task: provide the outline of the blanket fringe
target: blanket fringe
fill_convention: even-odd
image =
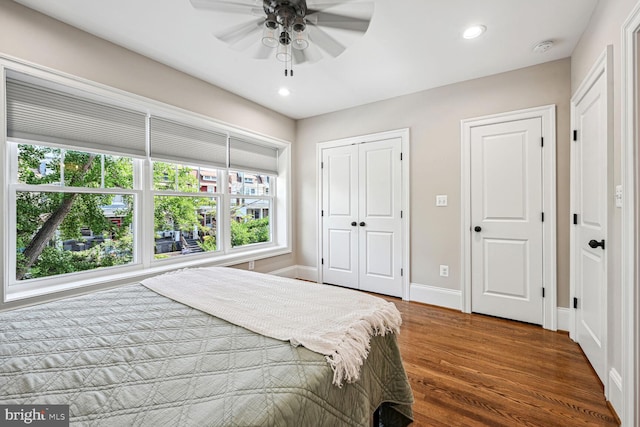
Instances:
[[[333,384],[339,387],[345,382],[352,383],[358,380],[360,375],[360,370],[369,353],[371,336],[379,335],[383,336],[389,333],[399,333],[402,320],[399,312],[393,303],[387,302],[384,306],[380,307],[373,313],[361,319],[346,331],[345,338],[334,352],[325,356],[334,373]]]

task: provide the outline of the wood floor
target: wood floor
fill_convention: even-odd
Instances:
[[[411,426],[541,426],[619,426],[605,401],[602,386],[577,344],[570,340],[566,333],[548,331],[536,326],[474,314],[470,315],[451,310],[388,298],[395,303],[402,314],[403,322],[399,339],[404,364],[412,386],[415,402],[413,408],[415,421]]]

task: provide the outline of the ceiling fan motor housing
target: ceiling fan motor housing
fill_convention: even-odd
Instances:
[[[263,3],[264,10],[268,17],[265,25],[268,25],[270,16],[275,16],[279,24],[286,28],[289,28],[293,26],[295,31],[304,31],[306,24],[303,18],[306,16],[307,10],[306,0],[264,0]]]

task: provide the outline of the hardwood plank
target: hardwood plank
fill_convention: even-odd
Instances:
[[[548,331],[537,326],[474,314],[467,314],[447,309],[385,297],[396,304],[403,317],[403,325],[398,338],[404,363],[414,394],[415,426],[536,426],[618,426],[619,422],[605,401],[602,385],[577,344],[570,340],[566,333]]]

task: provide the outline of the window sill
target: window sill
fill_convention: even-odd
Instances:
[[[238,252],[222,255],[217,255],[213,258],[204,256],[195,256],[198,258],[177,262],[166,263],[160,262],[155,263],[149,268],[144,268],[139,264],[123,268],[112,268],[91,272],[93,277],[87,278],[85,274],[75,280],[66,280],[62,283],[54,284],[48,284],[28,282],[15,284],[5,287],[4,302],[11,307],[0,306],[0,312],[5,308],[12,308],[81,294],[129,284],[136,283],[146,278],[178,269],[211,266],[230,266],[291,253],[291,248],[284,246],[275,246],[269,245],[268,247]],[[42,296],[35,303],[29,300]]]

